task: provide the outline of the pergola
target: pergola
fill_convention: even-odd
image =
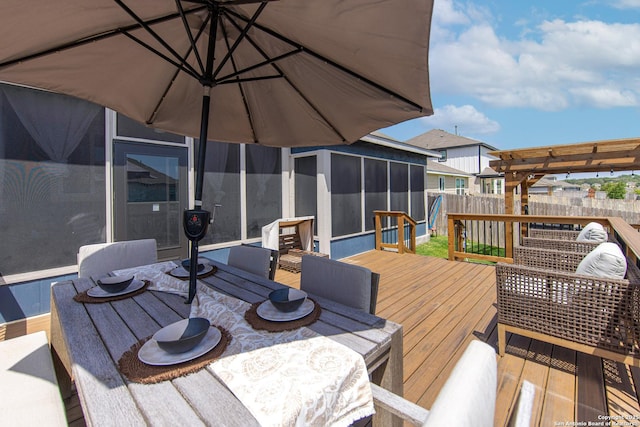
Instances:
[[[521,185],[521,214],[524,214],[524,210],[528,202],[529,188],[544,176],[548,174],[560,174],[586,172],[608,172],[640,170],[640,138],[608,140],[573,144],[519,149],[494,151],[487,153],[499,159],[490,161],[490,166],[499,173],[504,173],[505,183],[505,214],[513,214],[515,191],[517,187]]]

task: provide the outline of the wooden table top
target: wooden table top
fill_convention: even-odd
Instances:
[[[258,424],[241,402],[213,375],[206,368],[187,376],[154,384],[130,383],[118,370],[117,361],[131,346],[165,326],[188,316],[190,306],[184,303],[184,297],[152,290],[123,300],[94,304],[83,304],[72,300],[75,295],[92,287],[94,283],[87,278],[57,283],[52,288],[52,348],[67,372],[74,380],[88,425],[142,425],[146,424],[250,426]],[[402,394],[402,327],[396,323],[314,296],[322,308],[321,317],[308,328],[348,347],[362,355],[373,381],[397,393]],[[278,283],[260,278],[230,266],[213,262],[218,268],[217,274],[200,280],[215,290],[250,303],[264,301],[271,290],[283,287]]]

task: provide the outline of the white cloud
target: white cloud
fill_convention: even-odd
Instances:
[[[499,124],[489,118],[474,107],[470,105],[456,106],[448,105],[441,108],[436,108],[433,115],[431,116],[418,119],[421,125],[426,129],[436,128],[450,131],[452,134],[456,128],[459,134],[469,135],[494,133],[500,130]]]
[[[619,9],[627,9],[640,8],[640,0],[617,0],[612,3],[612,6]]]
[[[637,78],[637,71],[640,66],[640,25],[611,23],[589,20],[570,22],[560,20],[544,21],[516,40],[510,40],[497,34],[490,19],[476,9],[470,10],[456,9],[457,3],[444,0],[439,10],[446,10],[446,19],[434,19],[434,26],[445,26],[433,35],[430,53],[431,89],[433,93],[471,96],[491,106],[532,108],[549,111],[557,111],[576,105],[603,108],[640,105],[640,82]],[[624,0],[625,4],[640,7],[640,0]]]

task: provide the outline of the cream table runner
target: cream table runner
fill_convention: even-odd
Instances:
[[[236,396],[263,426],[347,426],[359,419],[374,414],[373,400],[366,366],[361,355],[346,347],[305,327],[293,331],[271,332],[254,330],[244,318],[245,311],[250,307],[250,303],[219,293],[198,281],[198,292],[191,306],[191,316],[207,317],[213,324],[226,328],[231,334],[233,339],[221,357],[208,367]],[[116,271],[115,274],[133,274],[139,280],[148,280],[153,283],[148,289],[187,295],[189,283],[165,274],[176,266],[172,261],[145,266]]]

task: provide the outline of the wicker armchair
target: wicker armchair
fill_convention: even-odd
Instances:
[[[506,344],[506,333],[509,332],[632,365],[640,366],[639,295],[640,282],[637,268],[632,263],[628,263],[627,278],[619,280],[577,275],[574,270],[585,254],[521,247],[514,250],[514,264],[497,263],[496,270],[498,321],[498,340],[499,354],[504,355]]]

